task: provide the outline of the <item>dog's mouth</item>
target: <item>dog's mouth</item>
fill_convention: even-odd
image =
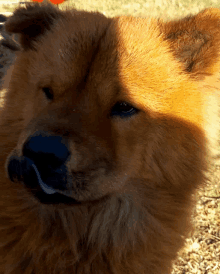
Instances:
[[[58,191],[54,189],[50,186],[49,186],[42,181],[40,174],[35,164],[32,164],[32,166],[34,169],[36,173],[38,180],[38,182],[41,188],[45,193],[50,195],[53,194],[58,193]]]
[[[11,156],[8,162],[7,168],[8,174],[9,179],[13,182],[22,182],[27,189],[42,203],[47,204],[56,204],[60,203],[69,204],[80,204],[80,202],[71,197],[71,192],[66,189],[62,189],[62,187],[53,187],[53,178],[51,178],[50,184],[44,182],[38,169],[36,165],[32,160],[27,157],[21,156],[23,157]],[[55,182],[55,186],[56,184],[58,182]]]

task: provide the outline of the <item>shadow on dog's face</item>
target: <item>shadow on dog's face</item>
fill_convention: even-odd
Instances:
[[[122,88],[117,74],[118,66],[116,47],[117,42],[110,28],[111,21],[100,14],[72,11],[65,17],[54,9],[48,10],[42,8],[40,15],[36,12],[30,19],[32,23],[39,19],[33,17],[41,16],[37,26],[33,25],[27,28],[28,22],[13,22],[13,17],[6,27],[18,28],[21,33],[20,39],[24,49],[19,55],[15,67],[19,66],[19,70],[14,70],[10,87],[11,92],[22,92],[24,97],[24,110],[22,114],[24,125],[17,145],[9,157],[6,165],[9,177],[13,181],[21,181],[41,202],[50,203],[77,203],[96,200],[106,196],[122,188],[125,182],[129,177],[129,173],[125,167],[126,163],[131,163],[131,151],[123,155],[116,155],[116,146],[122,147],[117,142],[117,129],[111,121],[116,120],[128,120],[139,111],[122,98]],[[119,166],[121,156],[124,160]],[[46,19],[42,16],[45,11]]]

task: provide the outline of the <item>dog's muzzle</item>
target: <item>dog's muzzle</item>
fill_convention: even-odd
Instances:
[[[53,135],[43,132],[36,132],[34,135],[30,136],[23,146],[22,155],[21,157],[15,156],[14,155],[9,158],[7,169],[9,178],[13,182],[20,181],[18,182],[23,182],[25,186],[34,192],[39,191],[44,192],[47,196],[50,195],[52,196],[57,194],[61,194],[71,198],[72,192],[68,186],[68,171],[65,164],[70,155],[67,142],[60,136]]]

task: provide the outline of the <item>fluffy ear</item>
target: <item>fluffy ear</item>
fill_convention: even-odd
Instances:
[[[53,24],[54,20],[59,19],[62,15],[61,11],[47,1],[42,4],[35,2],[33,3],[28,3],[23,7],[18,7],[15,11],[13,15],[9,18],[5,24],[5,30],[10,33],[16,33],[20,34],[19,41],[21,45],[24,49],[34,49],[33,43],[34,39],[36,41],[40,36],[44,34],[46,30],[50,30],[50,29]]]
[[[185,71],[189,73],[193,77],[197,77],[201,78],[207,75],[211,75],[215,73],[219,70],[219,62],[220,40],[220,10],[216,8],[210,8],[205,10],[194,16],[190,16],[185,18],[181,20],[173,21],[165,23],[160,22],[160,26],[162,31],[165,35],[165,39],[167,39],[174,54],[184,65]]]

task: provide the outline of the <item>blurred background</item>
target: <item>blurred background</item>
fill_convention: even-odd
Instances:
[[[146,16],[161,17],[167,19],[178,17],[186,15],[190,13],[194,14],[207,7],[216,7],[220,8],[220,0],[138,0],[134,1],[128,0],[68,0],[58,5],[61,9],[69,5],[73,6],[77,8],[84,9],[89,11],[93,10],[97,10],[103,13],[108,16],[114,16],[122,14],[131,14],[137,16]],[[16,0],[0,0],[0,7],[3,12],[11,12],[17,6],[20,1]]]

